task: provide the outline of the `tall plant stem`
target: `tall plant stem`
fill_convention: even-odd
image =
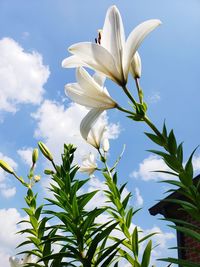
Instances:
[[[157,128],[146,115],[145,115],[143,119],[144,122],[153,130],[156,135],[163,139],[164,139],[163,135],[161,133]]]

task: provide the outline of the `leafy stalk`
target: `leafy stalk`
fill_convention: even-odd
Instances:
[[[131,197],[131,193],[128,193],[123,199],[122,195],[125,188],[126,184],[124,184],[120,187],[118,187],[118,179],[116,170],[113,168],[110,169],[107,164],[106,154],[102,155],[101,151],[99,150],[100,157],[105,167],[105,171],[103,173],[108,189],[104,190],[105,195],[108,199],[108,201],[111,205],[107,210],[113,220],[114,219],[118,224],[117,230],[123,234],[124,238],[122,245],[119,250],[120,256],[128,261],[133,267],[137,266],[138,267],[148,267],[150,262],[152,247],[151,241],[148,242],[143,252],[141,263],[139,260],[139,255],[141,255],[140,248],[141,243],[149,239],[153,235],[157,233],[152,233],[152,234],[143,237],[143,238],[139,239],[139,233],[140,231],[137,226],[132,229],[132,221],[134,216],[140,209],[133,210],[133,207],[129,207],[128,205],[130,201]],[[121,240],[117,237],[112,235],[111,239],[115,242],[119,242]]]
[[[162,131],[163,132],[159,131],[152,121],[148,118],[146,114],[147,108],[143,100],[143,94],[140,87],[138,79],[136,82],[136,86],[140,102],[141,103],[137,103],[130,93],[128,89],[123,87],[124,92],[128,97],[132,104],[135,110],[132,114],[127,117],[133,120],[145,122],[147,125],[154,133],[144,133],[154,143],[162,148],[162,150],[148,150],[151,152],[161,157],[165,163],[171,170],[169,171],[161,171],[161,172],[172,175],[178,177],[179,181],[175,180],[165,180],[166,183],[177,186],[179,194],[184,197],[184,201],[182,200],[172,199],[168,200],[175,204],[178,204],[179,209],[184,211],[185,213],[189,215],[191,219],[197,222],[200,222],[200,208],[199,204],[200,198],[200,192],[199,187],[200,183],[196,184],[193,181],[193,168],[192,159],[195,152],[197,148],[192,152],[185,165],[183,162],[184,155],[183,154],[183,143],[177,144],[177,140],[172,129],[168,134],[165,123],[164,123]],[[183,228],[184,222],[178,221],[175,226],[170,226],[190,237],[194,238],[199,235],[198,231],[189,225],[187,224]],[[182,261],[179,259],[165,258],[164,261],[168,261],[172,263],[178,263],[182,264]],[[184,261],[184,266],[189,266],[192,264]],[[172,218],[167,218],[168,220],[173,222],[175,220]],[[176,190],[172,189],[170,191],[174,192]],[[194,226],[196,222],[191,224]],[[120,111],[124,112],[123,110]]]
[[[52,253],[42,259],[45,260],[52,260],[52,267],[60,266],[66,264],[70,266],[94,267],[98,266],[99,267],[109,266],[117,253],[119,244],[123,241],[119,240],[114,244],[107,246],[107,239],[110,234],[116,227],[119,223],[112,220],[108,222],[98,223],[94,222],[99,216],[105,212],[106,208],[96,208],[88,211],[87,206],[93,199],[98,190],[84,193],[84,187],[87,183],[89,179],[83,180],[77,178],[77,172],[79,167],[73,164],[74,153],[76,149],[71,145],[64,145],[64,152],[62,155],[62,163],[60,166],[56,166],[56,172],[51,176],[52,181],[49,188],[53,195],[53,198],[47,198],[49,209],[45,210],[45,214],[53,216],[53,219],[57,219],[58,223],[53,225],[49,228],[53,234],[51,236],[47,235],[44,239],[44,243],[49,242],[52,244],[59,244],[61,248],[58,253]],[[81,189],[83,193],[80,193]]]

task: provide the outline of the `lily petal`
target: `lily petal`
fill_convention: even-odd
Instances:
[[[93,79],[101,86],[103,86],[105,82],[106,78],[106,76],[99,72],[95,72],[93,76]]]
[[[70,99],[77,103],[86,107],[93,108],[102,107],[103,104],[97,99],[90,97],[92,96],[85,95],[85,93],[79,85],[80,84],[74,83],[69,84],[65,85],[65,92],[67,96],[69,96]]]
[[[79,169],[80,172],[85,172],[89,174],[90,176],[97,168],[97,163],[96,165],[94,154],[90,153],[90,154],[84,157],[82,163],[82,164]]]
[[[99,108],[93,108],[95,109],[91,109],[83,119],[81,122],[80,127],[80,132],[83,138],[87,141],[88,135],[92,127],[98,118],[104,110]]]
[[[125,37],[123,24],[121,16],[119,11],[116,6],[111,6],[108,10],[106,16],[103,28],[101,39],[101,45],[109,51],[112,55],[115,60],[118,70],[120,74],[123,74],[122,67],[122,58],[123,48],[125,44]]]
[[[123,58],[123,64],[124,76],[126,80],[127,80],[131,62],[133,58],[133,57],[141,43],[148,34],[161,24],[161,21],[159,20],[154,19],[152,20],[148,20],[138,25],[130,34],[126,42],[125,47]]]
[[[108,77],[113,80],[119,84],[121,84],[121,76],[117,69],[115,61],[112,55],[103,47],[97,44],[96,44],[89,42],[81,42],[83,43],[78,43],[73,45],[69,48],[69,52],[79,57],[81,61],[83,61],[89,67],[104,74]]]
[[[106,131],[105,124],[96,125],[98,124],[96,122],[95,124],[91,129],[89,133],[87,138],[87,142],[97,149],[101,148],[100,147],[101,142],[105,131]]]
[[[94,79],[86,70],[82,68],[78,68],[76,74],[78,83],[67,84],[65,87],[66,94],[74,101],[81,105],[83,105],[92,108],[97,108],[108,109],[116,107],[116,103],[110,96],[107,90],[99,85]]]
[[[12,267],[20,267],[21,264],[20,264],[19,260],[14,257],[10,257],[9,259],[10,265]]]
[[[65,68],[74,68],[78,67],[83,66],[87,67],[87,64],[86,64],[80,60],[80,58],[74,55],[72,56],[71,56],[67,58],[65,58],[62,62],[62,67]]]

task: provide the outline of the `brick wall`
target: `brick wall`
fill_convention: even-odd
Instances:
[[[187,248],[184,253],[184,259],[190,260],[191,261],[195,263],[200,263],[200,242],[198,242],[194,239],[188,236],[182,235],[183,240],[183,246]],[[186,215],[184,219],[188,222],[196,225],[200,227],[200,223],[195,222],[189,215]]]

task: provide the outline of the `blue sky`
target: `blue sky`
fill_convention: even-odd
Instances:
[[[96,36],[98,29],[102,27],[107,8],[115,3],[119,9],[123,19],[126,35],[139,23],[147,19],[156,18],[160,19],[163,24],[151,34],[143,43],[139,50],[142,60],[142,73],[141,84],[149,110],[148,115],[160,129],[165,118],[168,129],[173,128],[179,141],[184,141],[186,159],[189,154],[199,143],[199,113],[200,89],[199,80],[200,58],[200,39],[198,34],[200,26],[200,2],[196,0],[178,0],[160,1],[156,0],[124,1],[108,1],[36,0],[32,1],[22,0],[13,1],[9,0],[0,0],[0,58],[0,157],[8,160],[12,166],[16,168],[18,173],[25,176],[27,172],[31,148],[35,147],[40,139],[44,141],[55,154],[58,161],[63,142],[74,142],[80,146],[77,160],[92,149],[79,137],[78,129],[81,118],[86,112],[83,108],[71,103],[64,93],[64,84],[75,81],[75,69],[61,69],[61,60],[68,56],[67,47],[74,43],[82,41],[93,41]],[[149,215],[147,210],[158,200],[162,198],[166,187],[156,182],[164,177],[150,173],[152,166],[156,169],[163,166],[159,159],[149,154],[147,150],[156,147],[144,136],[143,132],[149,130],[141,123],[134,123],[117,111],[111,110],[104,119],[110,126],[111,143],[110,162],[114,161],[125,143],[126,151],[119,167],[120,182],[128,181],[128,190],[133,192],[133,204],[142,205],[143,209],[133,222],[140,225],[146,231],[158,226],[162,232],[161,238],[157,240],[163,242],[154,255],[163,256],[169,255],[166,248],[174,244],[175,240],[167,227],[155,218]],[[0,228],[5,227],[5,220],[7,224],[4,232],[0,234],[0,255],[4,262],[4,266],[8,266],[8,256],[14,254],[14,248],[19,240],[14,233],[17,229],[14,223],[24,216],[20,208],[24,205],[23,198],[25,191],[13,178],[0,172]],[[107,80],[106,85],[112,97],[121,104],[128,107],[126,99],[119,88],[111,82]],[[42,182],[36,186],[41,198],[46,194],[44,188],[48,183],[47,178],[42,176]],[[197,174],[200,169],[200,155],[198,150],[194,161]],[[38,173],[42,173],[42,169],[46,164],[41,157],[37,169]],[[133,84],[129,84],[132,91],[136,89]]]

